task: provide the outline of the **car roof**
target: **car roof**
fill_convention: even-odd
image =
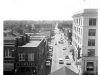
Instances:
[[[45,62],[49,62],[51,61],[47,61]]]
[[[59,58],[59,60],[62,60],[62,58]]]
[[[69,59],[69,57],[67,56],[64,57],[67,59]]]

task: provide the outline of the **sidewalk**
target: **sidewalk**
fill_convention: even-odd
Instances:
[[[73,56],[71,52],[70,51],[70,46],[72,46],[68,44],[68,41],[66,41],[65,44],[66,45],[69,52],[69,57],[71,61],[72,69],[74,72],[79,73],[80,73],[80,70],[77,66],[74,60],[73,61]]]
[[[38,74],[36,75],[45,75],[45,61],[47,60],[44,59],[39,70]]]

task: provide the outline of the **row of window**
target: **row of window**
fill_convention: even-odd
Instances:
[[[96,29],[89,29],[88,34],[88,36],[96,36]]]
[[[25,61],[25,53],[19,53],[19,55],[18,53],[19,61]],[[34,53],[28,53],[28,61],[34,61]]]
[[[88,49],[88,53],[87,51],[88,55],[89,56],[95,56],[95,49]]]
[[[82,19],[74,19],[73,23],[74,21],[74,24],[78,25],[82,25]]]
[[[88,32],[88,36],[96,36],[96,29],[89,29]],[[82,35],[82,29],[79,28],[74,26],[74,31],[77,32]]]
[[[77,42],[81,44],[82,43],[82,39],[80,37],[73,33],[73,37],[75,37],[75,40],[79,41]]]
[[[89,18],[89,26],[96,26],[97,19],[95,18]],[[82,19],[75,19],[73,20],[74,24],[78,25],[82,25]]]
[[[78,33],[82,35],[82,29],[78,27],[76,27],[74,26],[73,30]]]
[[[25,61],[25,53],[19,53],[18,55],[19,61]],[[8,49],[6,50],[5,51],[5,57],[12,57],[12,51]],[[28,61],[34,61],[34,53],[28,53]]]
[[[95,56],[95,49],[88,49],[88,53],[87,51],[88,55],[89,56]],[[73,40],[73,44],[74,44],[76,48],[78,48],[78,44]]]
[[[95,39],[88,39],[88,46],[95,46]],[[73,40],[73,44],[76,44],[76,48],[77,47],[77,43]],[[78,42],[79,42],[79,41],[78,40]],[[81,41],[80,42],[81,44]]]
[[[76,48],[78,48],[78,44],[73,40],[73,44],[74,44]]]
[[[88,46],[95,46],[95,39],[88,39]]]

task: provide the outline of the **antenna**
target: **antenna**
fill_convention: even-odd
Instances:
[[[83,6],[85,7],[85,1],[87,0],[83,0],[83,4],[84,2]]]
[[[89,1],[89,9],[90,7],[90,0]]]

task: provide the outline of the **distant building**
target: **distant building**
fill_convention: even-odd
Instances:
[[[73,32],[72,39],[72,43],[75,48],[75,59],[77,63],[77,59],[82,59],[81,64],[82,69],[82,73],[87,72],[85,71],[96,74],[98,73],[98,10],[96,9],[84,9],[84,10],[77,12],[73,15]]]
[[[72,28],[65,28],[64,32],[64,36],[65,35],[67,40],[72,41]]]

